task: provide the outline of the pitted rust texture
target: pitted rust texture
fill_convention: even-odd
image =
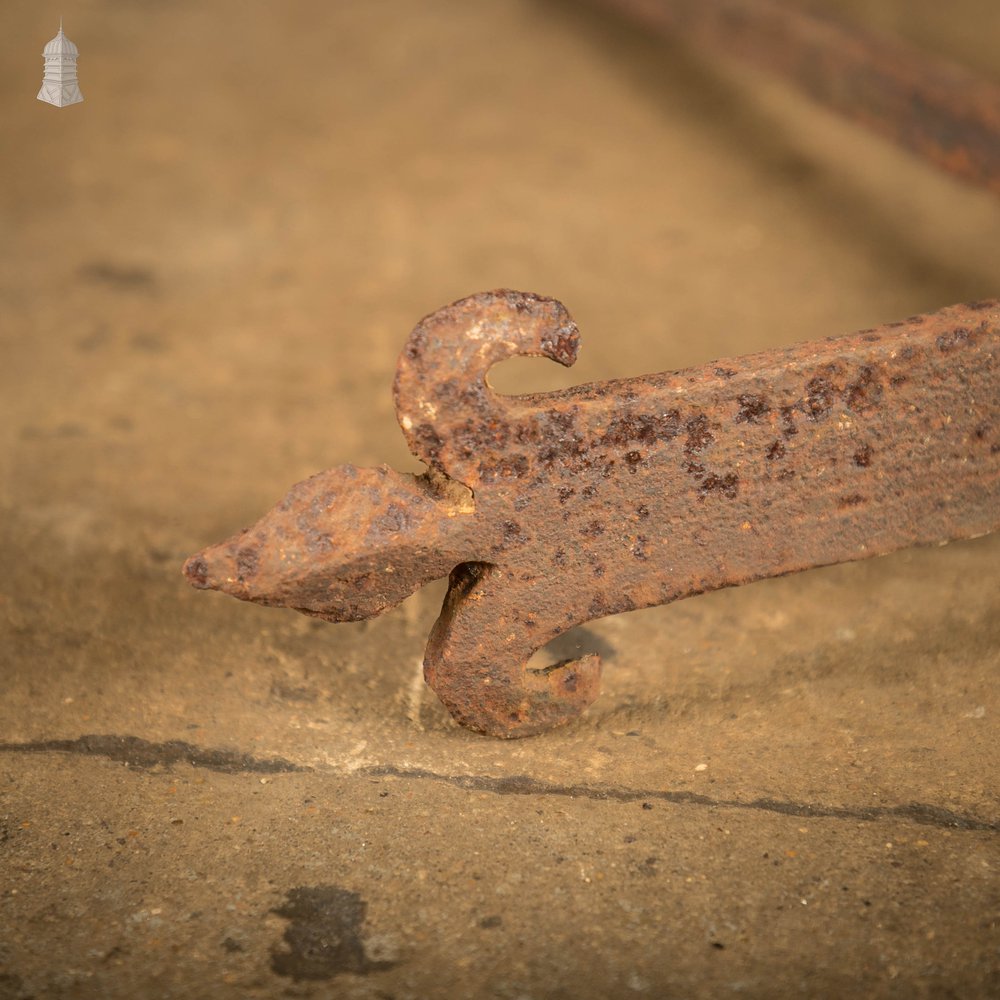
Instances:
[[[944,170],[1000,194],[1000,88],[969,71],[895,39],[843,25],[818,11],[804,10],[778,0],[598,0],[605,6],[611,7],[657,30],[741,59],[765,71],[791,80],[812,98],[879,133]]]
[[[528,671],[528,657],[561,633],[588,620],[799,570],[891,552],[902,547],[972,537],[1000,528],[1000,300],[957,306],[872,330],[673,372],[512,398],[494,393],[485,380],[491,365],[515,355],[541,355],[571,366],[578,350],[578,329],[558,301],[510,290],[465,298],[427,317],[415,328],[397,363],[396,412],[412,451],[430,467],[423,477],[343,465],[301,482],[254,527],[191,558],[184,569],[194,585],[336,621],[372,618],[431,580],[450,573],[450,588],[426,648],[425,677],[460,724],[503,738],[537,733],[576,717],[598,694],[600,664],[596,655]]]

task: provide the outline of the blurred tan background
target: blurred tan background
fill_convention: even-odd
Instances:
[[[5,2],[0,50],[0,997],[338,997],[995,996],[1000,990],[1000,754],[997,739],[1000,596],[997,537],[822,570],[592,624],[574,640],[606,658],[604,694],[583,720],[563,732],[513,745],[459,731],[419,680],[422,646],[444,593],[437,584],[375,622],[335,627],[189,590],[179,573],[184,556],[254,520],[296,480],[340,462],[415,470],[391,411],[394,356],[421,315],[472,292],[503,285],[560,297],[582,328],[582,357],[571,372],[545,362],[508,362],[493,381],[513,392],[668,369],[878,324],[958,301],[1000,295],[1000,205],[799,98],[786,85],[640,31],[587,4],[553,0],[306,2]],[[821,6],[925,45],[1000,81],[1000,9],[994,2],[845,2]],[[37,101],[44,46],[61,17],[79,52],[82,104],[60,110]]]

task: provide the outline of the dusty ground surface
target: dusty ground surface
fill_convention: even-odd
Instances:
[[[0,998],[490,997],[517,998],[785,996],[984,997],[1000,994],[1000,536],[817,571],[595,623],[575,639],[606,658],[603,696],[577,725],[532,741],[497,743],[457,729],[420,681],[421,649],[443,593],[437,584],[373,623],[333,626],[191,590],[179,574],[183,557],[251,521],[305,475],[340,462],[414,469],[393,419],[389,389],[397,350],[419,316],[471,291],[509,285],[560,297],[583,332],[582,358],[571,373],[527,361],[498,374],[501,387],[539,389],[675,367],[858,328],[1000,291],[1000,203],[940,176],[768,82],[562,4],[518,0],[338,3],[82,3],[73,11],[25,1],[6,3],[0,76],[4,155],[0,164],[0,509]],[[1000,29],[996,5],[984,2],[947,21],[932,4],[851,4],[988,70]],[[35,102],[43,46],[63,13],[79,48],[83,105],[60,110]]]

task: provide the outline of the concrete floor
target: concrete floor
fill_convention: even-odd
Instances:
[[[680,366],[863,327],[1000,291],[1000,207],[762,79],[644,37],[573,4],[522,0],[159,4],[91,1],[73,10],[13,0],[0,39],[0,213],[0,560],[0,998],[473,997],[983,997],[1000,995],[1000,536],[839,566],[593,623],[573,638],[606,658],[603,696],[578,724],[544,737],[502,744],[457,729],[419,678],[422,647],[444,591],[437,583],[374,622],[333,626],[191,590],[179,574],[184,556],[254,520],[296,480],[343,461],[415,470],[390,409],[395,354],[418,317],[469,292],[506,285],[561,297],[582,327],[583,355],[571,373],[547,363],[510,363],[496,378],[502,388],[535,390]],[[976,32],[937,30],[933,4],[880,3],[867,8],[977,65],[1000,32],[995,4],[961,4]],[[83,105],[59,110],[35,101],[43,46],[62,14],[79,51]]]

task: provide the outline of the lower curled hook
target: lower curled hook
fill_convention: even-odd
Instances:
[[[515,592],[503,572],[492,566],[464,564],[453,571],[443,609],[429,637],[424,660],[424,678],[459,724],[483,734],[508,739],[538,734],[576,719],[598,697],[602,666],[597,653],[562,661],[540,669],[530,669],[527,662],[540,645],[530,634],[538,634],[539,618],[533,617],[515,627],[496,629],[499,605],[517,615],[517,602],[526,596]],[[547,631],[560,633],[566,630],[559,627]]]

